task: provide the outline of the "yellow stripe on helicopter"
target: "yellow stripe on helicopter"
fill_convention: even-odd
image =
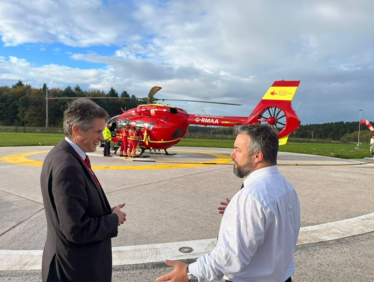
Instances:
[[[156,143],[160,144],[165,143],[170,143],[180,141],[181,138],[173,139],[175,140],[161,141],[153,141],[151,140],[149,134],[148,136],[147,131],[145,131],[143,140],[141,141],[144,142],[148,147],[149,143]]]

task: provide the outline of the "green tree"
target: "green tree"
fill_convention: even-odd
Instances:
[[[110,90],[108,93],[107,97],[118,97],[118,93],[116,91],[112,86]]]
[[[41,127],[45,126],[45,118],[46,114],[45,109],[46,108],[45,101],[45,97],[42,89],[32,89],[31,93],[29,93],[29,97],[30,101],[29,106],[26,112],[25,113],[25,120],[27,125],[30,126]]]
[[[123,91],[120,96],[121,97],[126,98],[130,98],[130,95],[126,92],[128,91]]]
[[[63,90],[62,95],[64,97],[75,97],[77,96],[75,92],[74,92],[70,86],[68,86]]]
[[[23,80],[18,80],[18,82],[11,87],[14,88],[21,87],[25,86],[22,81]]]

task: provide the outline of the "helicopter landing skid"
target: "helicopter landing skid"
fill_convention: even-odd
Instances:
[[[162,153],[159,149],[157,152],[154,148],[152,152],[152,149],[147,149],[149,150],[149,154],[161,155],[165,155],[172,156],[178,154],[176,153],[170,153],[165,149],[164,148],[165,153]],[[139,156],[139,157],[143,155],[142,154],[147,150],[145,149],[143,150],[142,150],[140,155]]]
[[[167,153],[169,152],[165,149],[164,148],[165,154],[165,155],[169,155],[172,156],[177,154],[175,153]]]

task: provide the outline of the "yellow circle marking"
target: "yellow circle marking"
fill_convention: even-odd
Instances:
[[[158,165],[135,165],[131,166],[97,165],[91,166],[95,170],[136,170],[159,169],[171,169],[182,168],[199,167],[215,165],[220,164],[229,164],[233,159],[229,156],[220,154],[204,152],[192,151],[188,151],[176,150],[182,152],[194,153],[210,155],[216,158],[209,161],[204,162],[192,163],[183,163],[164,161],[170,164]],[[42,167],[43,161],[31,160],[26,157],[33,155],[47,153],[50,151],[40,151],[42,152],[23,153],[14,155],[6,156],[0,159],[1,161],[14,164],[30,166]]]
[[[6,156],[0,159],[1,161],[14,164],[22,165],[33,166],[42,167],[43,163],[42,161],[33,160],[27,159],[28,156],[45,153],[47,153],[50,151],[42,151],[40,152],[35,152],[18,154],[14,155]]]

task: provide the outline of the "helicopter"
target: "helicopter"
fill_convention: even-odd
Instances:
[[[151,89],[147,98],[149,104],[143,104],[135,108],[125,111],[122,108],[122,113],[109,119],[107,122],[110,126],[112,134],[112,148],[116,153],[121,144],[122,133],[126,124],[135,127],[141,134],[141,139],[139,140],[138,147],[141,151],[140,157],[146,149],[153,150],[164,150],[168,155],[167,149],[179,143],[186,133],[189,125],[233,127],[242,124],[267,124],[273,128],[278,132],[279,141],[279,145],[286,145],[289,135],[299,127],[300,121],[292,107],[291,102],[301,81],[275,81],[252,112],[248,117],[235,117],[206,115],[188,114],[184,109],[165,104],[158,103],[154,96],[162,87],[156,86]],[[184,101],[223,104],[230,104],[224,103],[189,100],[168,99],[160,99],[163,100]]]

